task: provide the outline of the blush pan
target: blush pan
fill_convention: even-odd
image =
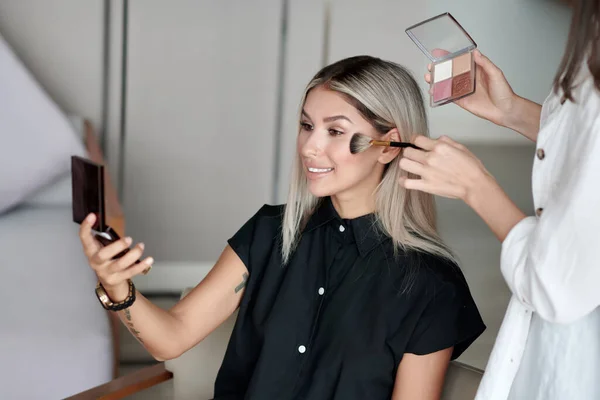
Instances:
[[[434,70],[433,77],[434,84],[433,85],[433,99],[436,103],[452,96],[453,79],[453,64],[451,59],[436,65]]]
[[[448,13],[443,13],[406,29],[406,33],[421,50],[429,57],[432,62],[430,90],[430,107],[436,107],[469,95],[475,91],[475,67],[473,52],[477,46],[470,36],[454,18]]]
[[[449,80],[441,81],[434,85],[433,92],[433,101],[437,103],[447,99],[451,97],[452,95],[453,82],[452,79],[447,79]]]

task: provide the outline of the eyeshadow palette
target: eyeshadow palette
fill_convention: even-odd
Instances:
[[[470,36],[454,18],[448,12],[429,19],[406,29],[406,33],[413,41],[432,61],[430,91],[430,106],[435,107],[448,103],[471,94],[475,91],[475,70],[476,66],[474,62],[473,53],[477,46]]]

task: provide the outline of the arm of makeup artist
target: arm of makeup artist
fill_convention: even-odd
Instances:
[[[444,197],[461,199],[484,220],[502,244],[501,269],[504,277],[513,294],[525,305],[547,321],[561,323],[569,323],[591,312],[599,303],[597,280],[600,276],[597,267],[597,232],[593,230],[600,224],[600,214],[594,211],[600,202],[600,193],[597,189],[600,165],[597,155],[600,145],[597,134],[600,129],[596,98],[592,95],[576,106],[581,108],[578,128],[581,140],[577,145],[577,156],[570,159],[570,168],[578,173],[559,179],[556,189],[546,203],[544,214],[539,218],[526,216],[512,201],[476,157],[464,146],[446,137],[434,140],[419,135],[413,142],[427,151],[406,148],[399,165],[403,170],[416,175],[421,179],[402,178],[400,184],[407,189],[420,190]],[[475,60],[478,65],[478,85],[476,93],[456,103],[476,115],[517,131],[536,142],[539,128],[540,106],[515,95],[500,70],[486,58],[476,52]]]
[[[455,104],[477,116],[501,126],[514,130],[532,141],[536,142],[539,129],[541,110],[541,105],[516,95],[507,81],[502,71],[477,49],[474,53],[474,60],[477,65],[476,74],[477,87],[475,93],[464,98],[454,101]],[[424,78],[429,84],[431,76],[428,72]],[[430,64],[427,69],[432,69]]]
[[[481,163],[466,147],[444,136],[434,140],[419,136],[416,140],[425,145],[424,150],[437,150],[427,155],[413,149],[405,149],[400,165],[405,171],[421,175],[415,171],[423,173],[424,163],[435,164],[438,170],[452,164],[451,170],[457,174],[456,176],[438,174],[436,181],[426,185],[426,180],[402,180],[401,185],[408,189],[418,189],[446,197],[462,199],[477,212],[488,225],[498,239],[502,242],[513,227],[525,217],[524,213],[515,205]],[[506,79],[502,71],[478,50],[475,50],[474,59],[477,65],[476,74],[477,87],[474,94],[453,102],[457,105],[477,116],[499,125],[514,130],[535,143],[537,139],[541,110],[541,105],[516,95]],[[428,72],[424,78],[429,84],[431,76]]]
[[[162,361],[178,357],[206,337],[232,314],[239,305],[248,275],[248,270],[238,256],[228,245],[222,253],[215,265],[204,279],[184,298],[168,311],[157,307],[137,291],[134,304],[126,309],[118,312],[119,317],[128,329],[156,360]],[[111,259],[131,244],[131,238],[124,238],[105,247],[101,246],[94,238],[91,231],[95,219],[92,213],[80,226],[80,237],[86,257],[112,301],[119,302],[128,296],[128,279],[139,274],[154,262],[150,256],[138,264],[133,264],[143,254],[143,244],[138,244],[122,257],[116,260]]]

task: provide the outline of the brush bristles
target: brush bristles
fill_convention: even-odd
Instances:
[[[363,134],[357,133],[351,138],[350,147],[350,151],[353,155],[364,151],[371,147],[372,142],[372,138]]]

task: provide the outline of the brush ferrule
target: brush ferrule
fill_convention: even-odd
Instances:
[[[390,146],[390,141],[372,140],[371,139],[371,144],[377,146]]]

